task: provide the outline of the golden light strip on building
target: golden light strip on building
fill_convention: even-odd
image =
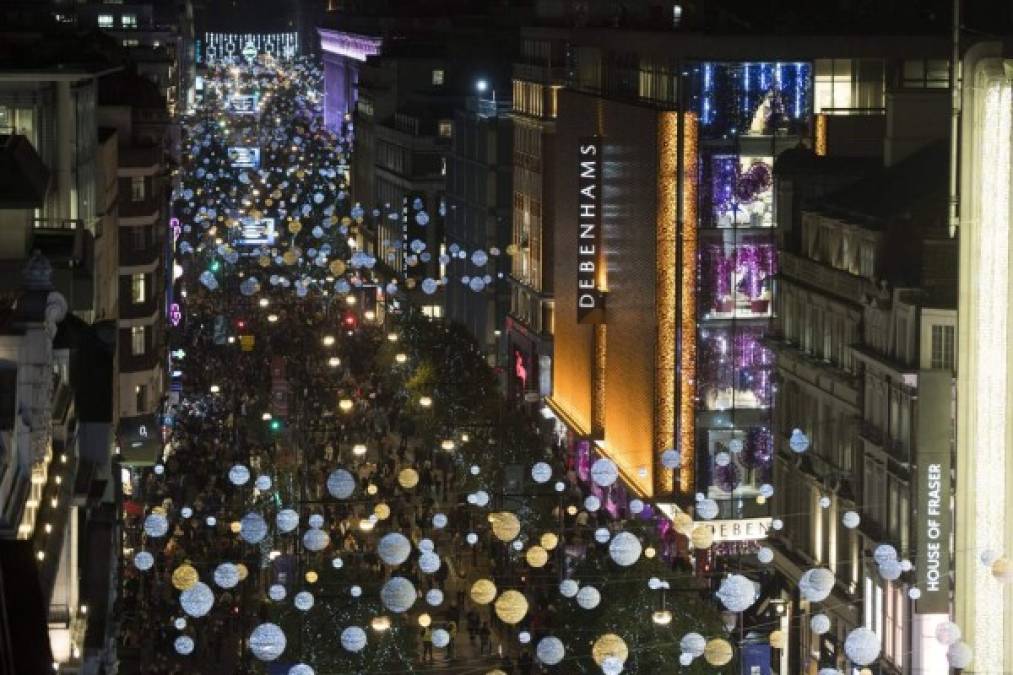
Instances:
[[[814,140],[814,151],[817,156],[825,156],[827,153],[827,114],[817,114],[815,117]]]
[[[1008,417],[1009,259],[1010,232],[1009,207],[1011,136],[1011,87],[1005,79],[991,81],[985,94],[982,136],[978,150],[980,220],[978,224],[977,277],[971,290],[976,320],[976,346],[971,377],[973,421],[975,431],[971,450],[974,454],[974,550],[979,554],[985,550],[1005,551],[1006,513],[1006,465]],[[967,640],[975,647],[974,672],[1004,672],[1005,636],[1009,619],[1004,612],[1006,596],[986,565],[976,564],[974,568],[974,638]]]
[[[680,338],[681,342],[679,396],[679,450],[681,454],[681,465],[679,475],[679,487],[684,494],[694,491],[696,390],[695,386],[697,350],[696,301],[697,269],[697,187],[698,131],[696,113],[684,112],[683,118],[682,179],[682,228],[680,235],[682,252],[680,286]]]
[[[655,461],[664,450],[674,446],[676,348],[677,340],[676,297],[677,243],[676,239],[678,172],[678,118],[676,112],[661,112],[658,121],[658,150],[655,289],[656,297],[657,335],[655,354],[655,399],[654,452]],[[660,493],[669,494],[674,491],[674,472],[665,469],[656,472],[656,484]]]
[[[593,351],[593,374],[591,398],[591,424],[592,434],[597,438],[602,438],[605,425],[606,383],[607,335],[606,324],[594,324]]]

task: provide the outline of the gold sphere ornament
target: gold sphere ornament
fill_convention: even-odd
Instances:
[[[525,596],[521,592],[514,590],[507,590],[500,594],[495,603],[495,611],[498,618],[505,623],[511,625],[519,623],[524,617],[528,610],[528,602]]]
[[[1013,582],[1013,565],[1011,565],[1009,559],[1005,557],[1001,557],[994,561],[991,567],[991,572],[994,577],[1002,582],[1007,583]]]
[[[347,215],[342,217],[340,221],[342,225],[347,226],[351,225],[352,221],[352,219]]]
[[[258,264],[262,267],[266,268],[271,265],[271,261],[270,257],[266,256],[259,256],[258,260]]]
[[[184,563],[175,569],[172,575],[171,581],[174,588],[181,591],[186,590],[192,587],[198,582],[199,578],[197,570],[188,563]]]
[[[713,532],[709,526],[705,525],[698,525],[693,530],[690,536],[691,543],[693,544],[694,548],[702,549],[706,549],[711,547],[713,543]]]
[[[294,250],[289,250],[284,253],[282,257],[285,264],[290,266],[296,264],[298,257]]]
[[[424,628],[431,625],[431,616],[427,613],[421,613],[418,618],[418,625]]]
[[[673,526],[676,532],[688,537],[694,528],[694,522],[692,517],[685,513],[678,513],[673,519]]]
[[[301,221],[297,220],[292,220],[288,225],[288,229],[290,233],[294,234],[298,234],[302,229],[302,225]]]
[[[769,635],[769,642],[771,647],[777,649],[783,649],[785,644],[785,636],[783,630],[774,630]]]
[[[496,595],[497,589],[494,583],[488,579],[478,579],[472,586],[470,590],[470,598],[477,604],[482,605],[486,605],[493,601]]]
[[[545,548],[537,545],[529,548],[527,551],[525,556],[528,564],[534,568],[541,568],[548,562],[548,554]]]
[[[540,537],[540,545],[548,551],[554,550],[558,544],[558,537],[555,533],[547,532]]]
[[[415,469],[408,467],[400,471],[398,475],[398,481],[401,487],[407,489],[413,488],[418,484],[419,478],[419,474]]]
[[[346,264],[341,260],[332,260],[329,264],[329,269],[332,275],[337,276],[343,275],[346,270]]]
[[[238,534],[241,530],[242,527],[240,521],[232,521],[230,524],[230,531],[235,534]]]
[[[612,633],[606,633],[599,637],[592,645],[592,657],[596,664],[600,667],[605,660],[610,657],[615,658],[622,662],[626,661],[629,655],[629,650],[623,638],[616,634]]]
[[[313,584],[317,582],[319,577],[317,572],[313,570],[309,570],[305,573],[304,577],[307,583]]]
[[[704,651],[704,657],[707,663],[713,666],[718,667],[724,666],[732,660],[733,652],[731,645],[725,640],[718,637],[707,642]]]
[[[511,541],[517,537],[520,532],[520,523],[516,515],[510,512],[505,511],[490,514],[490,520],[494,535],[502,541]]]
[[[374,513],[378,519],[382,520],[386,520],[390,515],[391,511],[389,506],[385,503],[378,503],[374,508]]]
[[[249,572],[247,567],[242,563],[237,563],[236,566],[238,574],[239,580],[241,581],[245,580],[248,576]]]

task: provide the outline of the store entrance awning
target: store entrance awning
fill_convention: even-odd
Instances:
[[[125,465],[132,466],[151,466],[157,462],[162,447],[160,427],[156,416],[152,414],[121,418],[117,434],[120,450],[120,462]]]

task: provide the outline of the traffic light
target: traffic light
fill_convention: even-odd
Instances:
[[[357,322],[357,318],[353,312],[348,312],[344,315],[343,322],[345,328],[350,329],[355,329]]]
[[[281,430],[283,426],[281,420],[277,419],[271,419],[269,426],[272,431],[276,432]]]
[[[236,326],[239,331],[244,330],[246,327],[246,323],[244,319],[237,319],[236,322]]]

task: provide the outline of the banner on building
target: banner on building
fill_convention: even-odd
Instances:
[[[578,206],[576,263],[577,283],[577,323],[592,324],[604,324],[604,296],[600,291],[598,281],[600,273],[602,231],[602,186],[601,137],[584,137],[578,141],[577,165]]]
[[[233,146],[228,148],[228,155],[231,163],[234,168],[260,168],[261,150],[259,147],[239,146]]]
[[[920,614],[949,613],[952,527],[951,498],[951,453],[953,388],[951,372],[942,370],[926,370],[919,373],[918,382],[917,466],[916,487],[915,532],[917,544],[916,585],[921,591],[921,596],[916,602],[915,611]]]

